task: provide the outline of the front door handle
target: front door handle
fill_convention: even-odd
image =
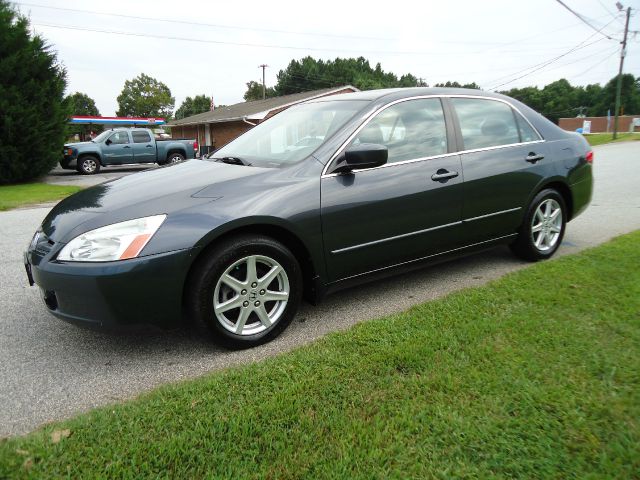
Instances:
[[[132,148],[130,146],[126,145],[122,148],[128,148],[126,149]]]
[[[436,173],[431,176],[432,181],[437,181],[442,182],[448,180],[448,179],[457,177],[460,173],[453,171],[449,171],[445,169],[438,169]]]
[[[537,154],[534,152],[530,152],[525,158],[526,161],[531,163],[535,163],[538,161],[543,159],[544,157],[543,155]]]
[[[146,145],[146,148],[153,148],[152,145]]]

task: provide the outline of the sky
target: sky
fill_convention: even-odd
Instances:
[[[32,30],[47,40],[68,72],[67,93],[84,92],[94,99],[102,116],[115,116],[118,96],[127,80],[145,73],[167,84],[176,100],[176,110],[187,96],[204,94],[213,98],[216,105],[241,102],[249,80],[261,81],[261,64],[266,64],[266,86],[275,85],[277,73],[293,60],[309,56],[326,60],[362,56],[399,76],[409,72],[431,84],[448,81],[473,82],[488,90],[536,85],[540,87],[563,77],[575,85],[603,84],[617,74],[624,19],[612,0],[562,0],[595,28],[590,27],[562,6],[558,0],[475,0],[404,2],[350,2],[327,0],[320,2],[281,1],[127,0],[92,2],[77,0],[18,0],[13,4],[31,20]],[[640,77],[640,34],[630,34],[624,71]],[[622,5],[633,7],[629,30],[640,30],[640,0],[624,0]]]

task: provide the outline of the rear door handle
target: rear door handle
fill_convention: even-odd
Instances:
[[[132,148],[130,146],[126,145],[122,148]]]
[[[153,148],[152,145],[146,145],[146,148]]]
[[[457,177],[460,173],[453,171],[449,171],[445,169],[439,169],[436,173],[431,176],[432,181],[443,181],[448,180],[448,179]]]
[[[543,155],[537,154],[534,152],[530,152],[525,158],[526,161],[531,163],[535,163],[538,161],[543,159],[544,157]]]

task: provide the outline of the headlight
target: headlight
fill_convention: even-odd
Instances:
[[[122,222],[95,229],[78,236],[65,245],[58,255],[57,260],[89,262],[122,260],[136,257],[156,232],[165,219],[167,215],[156,215]]]

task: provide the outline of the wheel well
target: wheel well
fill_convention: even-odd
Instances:
[[[213,239],[209,244],[205,246],[193,261],[187,274],[185,285],[187,284],[192,272],[198,264],[200,259],[205,256],[218,245],[220,241],[235,236],[245,234],[251,234],[264,235],[280,242],[288,248],[299,262],[302,271],[303,279],[303,295],[305,299],[311,302],[315,302],[315,288],[314,281],[316,273],[311,256],[307,248],[298,237],[285,228],[273,225],[265,224],[259,224],[240,227],[225,233]]]
[[[169,160],[170,156],[175,153],[177,153],[181,155],[186,158],[186,152],[179,149],[171,149],[173,150],[169,150],[166,156],[166,160]]]
[[[543,186],[539,191],[550,188],[558,191],[563,198],[568,210],[567,215],[567,221],[571,220],[573,215],[573,199],[570,188],[564,183],[560,182],[553,182]]]

